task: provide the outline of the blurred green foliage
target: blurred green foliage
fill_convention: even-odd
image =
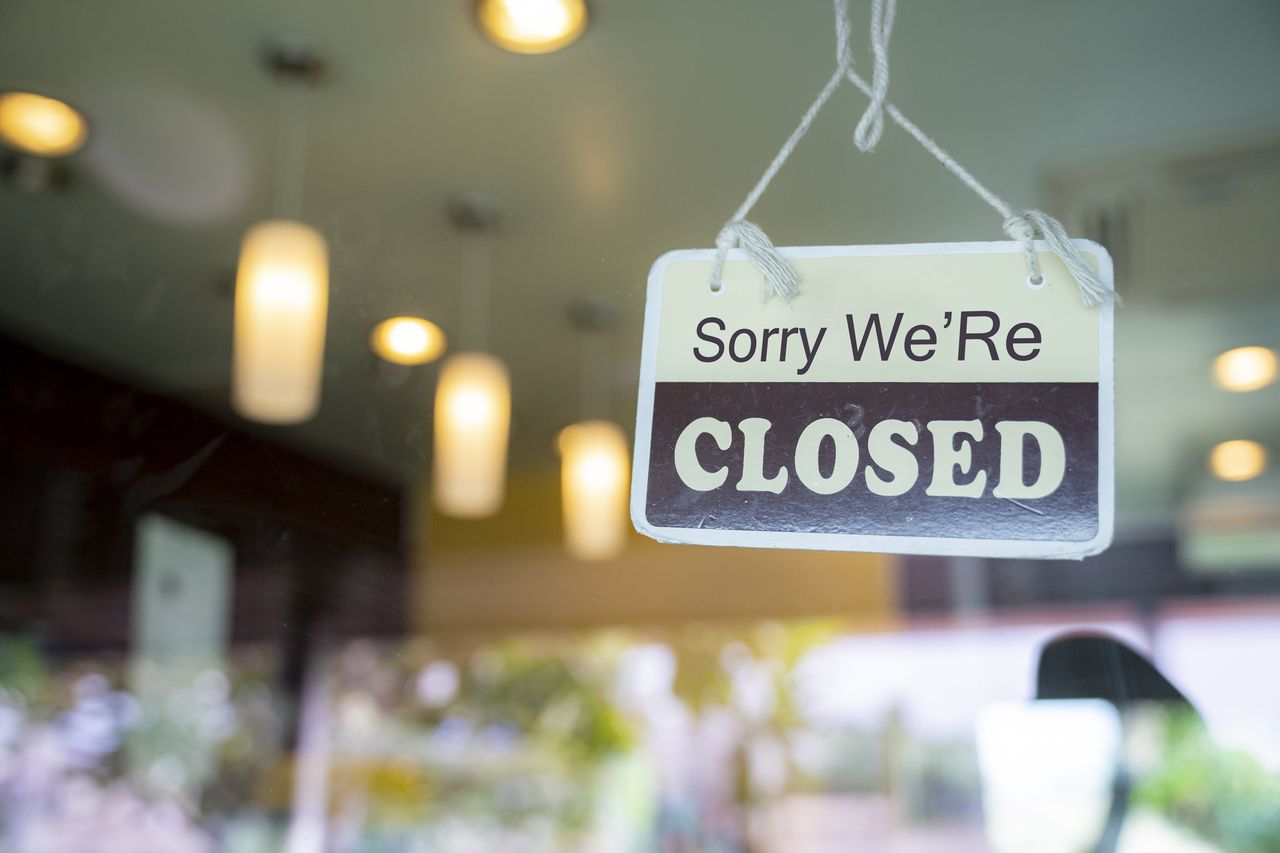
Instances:
[[[466,823],[477,832],[549,833],[567,845],[593,818],[594,782],[610,760],[630,750],[636,741],[632,725],[610,698],[618,655],[627,645],[603,639],[524,638],[493,642],[443,655],[429,647],[397,648],[354,643],[337,660],[336,708],[354,699],[377,723],[343,735],[342,712],[337,715],[337,739],[330,769],[330,810],[340,813],[354,803],[363,815],[361,836],[395,845]],[[444,664],[457,675],[456,689],[424,701],[417,686],[426,666]]]
[[[0,640],[0,688],[4,691],[6,699],[13,703],[28,706],[33,705],[50,684],[50,676],[39,649],[31,639],[18,636],[2,636]]]
[[[1167,712],[1162,721],[1166,746],[1159,769],[1136,785],[1133,798],[1135,804],[1152,808],[1231,853],[1275,853],[1280,850],[1280,777],[1269,773],[1252,758],[1242,753],[1220,749],[1215,745],[1197,716],[1190,709]]]
[[[452,711],[464,710],[475,723],[505,726],[560,750],[569,759],[593,765],[630,747],[633,737],[627,721],[608,699],[606,674],[589,661],[546,655],[513,640],[486,652],[465,671],[461,691]]]

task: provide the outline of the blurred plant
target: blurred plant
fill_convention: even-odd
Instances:
[[[889,785],[889,772],[885,736],[882,730],[849,725],[827,731],[800,732],[793,738],[792,751],[798,768],[793,785],[794,790],[811,793],[874,794],[886,792]]]
[[[773,726],[783,729],[796,725],[801,721],[790,687],[790,677],[797,663],[805,653],[837,636],[842,628],[837,620],[814,620],[791,622],[766,621],[746,630],[739,626],[715,626],[696,624],[676,634],[671,642],[678,664],[673,691],[695,714],[711,707],[735,707],[735,675],[753,667],[768,674],[773,693],[768,715]]]
[[[251,814],[251,790],[278,752],[278,725],[260,726],[263,717],[239,699],[247,687],[269,683],[269,675],[260,673],[246,682],[236,666],[206,667],[161,683],[138,662],[109,659],[48,662],[35,642],[21,637],[0,638],[0,788],[0,849],[100,850],[105,839],[118,846],[112,849],[184,851],[213,849],[212,828],[234,829],[234,822]],[[207,748],[207,767],[194,767],[191,756]],[[274,657],[261,658],[269,674]],[[266,705],[279,705],[268,690]],[[267,718],[279,723],[273,707]],[[158,690],[139,692],[147,685]]]
[[[558,850],[592,818],[595,792],[593,782],[610,759],[632,748],[635,742],[631,724],[610,700],[617,658],[626,647],[611,638],[580,638],[570,641],[524,639],[484,645],[465,656],[444,657],[412,644],[404,650],[354,643],[338,657],[334,701],[336,726],[330,778],[331,815],[361,837],[393,845],[462,829],[498,837],[513,831],[532,837],[554,837]]]
[[[275,659],[270,655],[254,653],[245,655],[230,673],[230,694],[227,705],[233,722],[217,741],[216,772],[206,783],[200,803],[201,813],[228,821],[241,818],[252,811],[255,801],[260,802],[262,788],[270,783],[271,774],[282,753],[285,701],[275,681]]]
[[[809,620],[796,622],[765,621],[750,627],[697,624],[677,633],[670,642],[677,659],[673,692],[694,715],[730,737],[723,771],[730,783],[720,791],[729,795],[725,802],[703,802],[701,810],[709,818],[702,827],[680,834],[678,843],[743,847],[757,843],[770,807],[789,791],[812,787],[817,775],[796,760],[809,729],[792,689],[792,675],[802,655],[839,635],[841,624],[835,620]]]
[[[1280,849],[1280,777],[1269,773],[1250,757],[1242,753],[1218,749],[1193,710],[1167,711],[1161,719],[1165,748],[1161,762],[1155,772],[1140,781],[1133,793],[1133,804],[1154,809],[1206,839],[1234,853],[1272,853]]]
[[[0,690],[4,690],[1,698],[10,703],[28,705],[33,704],[49,684],[49,674],[39,649],[30,638],[18,636],[2,636],[0,640]]]
[[[484,655],[494,655],[469,668],[460,697],[453,710],[462,710],[478,724],[512,728],[561,750],[572,760],[594,764],[629,747],[633,739],[627,722],[608,700],[608,673],[584,661],[575,662],[561,657],[544,657],[517,643],[509,643]]]

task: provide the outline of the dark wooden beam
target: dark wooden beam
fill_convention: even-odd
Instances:
[[[77,648],[119,646],[127,642],[134,527],[140,515],[157,511],[223,536],[234,546],[236,557],[233,633],[234,640],[280,640],[313,630],[311,625],[287,625],[289,613],[303,612],[339,634],[386,633],[404,629],[407,577],[401,531],[402,497],[398,487],[338,467],[180,402],[51,356],[13,338],[0,336],[0,624],[40,632],[53,646]],[[358,577],[361,595],[351,595],[346,579]],[[299,611],[295,600],[304,586],[306,605]]]

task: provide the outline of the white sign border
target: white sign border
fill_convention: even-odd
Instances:
[[[645,516],[663,283],[666,266],[677,261],[712,261],[717,253],[713,248],[669,251],[655,261],[648,278],[638,399],[630,507],[633,526],[641,533],[662,543],[925,555],[1047,559],[1082,559],[1109,548],[1114,534],[1114,394],[1113,304],[1109,300],[1097,308],[1100,314],[1098,401],[1098,531],[1092,539],[1083,541],[1018,540],[734,530],[660,527],[650,524]],[[1022,253],[1022,244],[1010,241],[779,248],[781,255],[790,258]],[[1105,249],[1093,241],[1078,239],[1072,243],[1097,260],[1099,276],[1106,285],[1113,288],[1114,263]],[[747,259],[744,251],[735,248],[728,253],[728,260]],[[1036,241],[1037,252],[1051,251],[1043,241]]]

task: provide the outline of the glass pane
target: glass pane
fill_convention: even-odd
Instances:
[[[856,84],[842,83],[753,207],[733,213],[838,65],[829,4],[527,0],[167,4],[12,0],[0,7],[0,849],[17,853],[424,851],[1034,853],[1280,851],[1280,280],[1268,252],[1280,211],[1280,6],[1260,0],[1082,3],[850,3],[852,71],[895,106],[880,117]],[[662,544],[637,534],[628,515],[646,320],[646,280],[656,259],[677,248],[714,248],[727,220],[746,217],[782,248],[1002,241],[1024,288],[1022,243],[1008,241],[1004,220],[911,136],[916,125],[1016,212],[1031,207],[1106,249],[1115,263],[1115,541],[1085,561],[832,551]],[[783,347],[807,297],[802,275],[793,306],[763,293],[759,316]],[[869,441],[853,373],[829,381],[855,445]],[[772,250],[740,225],[740,262],[754,296]],[[944,262],[934,287],[959,310],[977,311]],[[1069,273],[1047,242],[1038,246],[1050,288]],[[696,488],[676,484],[668,509],[696,507]],[[781,383],[759,383],[760,405],[785,406]],[[834,440],[815,449],[819,479],[835,464]],[[765,506],[727,485],[741,519]],[[1013,384],[999,392],[1034,411],[1039,399]],[[875,27],[893,73],[876,72]],[[925,528],[899,503],[895,522]]]

